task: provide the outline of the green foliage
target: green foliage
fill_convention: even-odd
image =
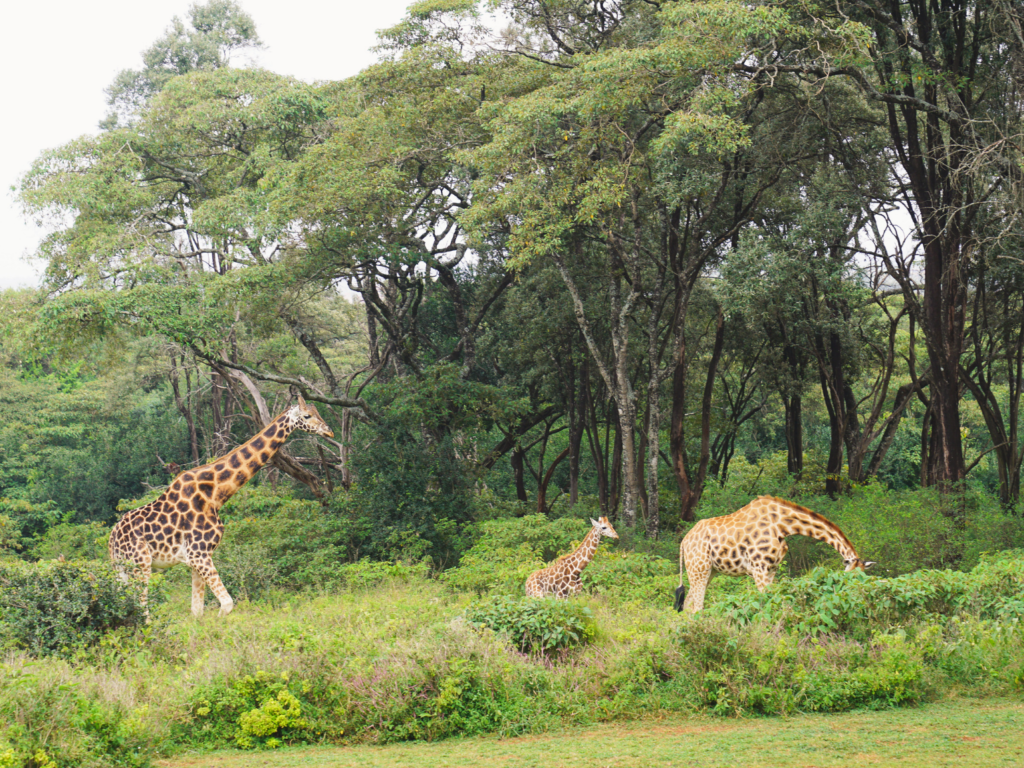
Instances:
[[[122,627],[138,627],[146,623],[139,584],[123,582],[110,564],[79,561],[27,563],[4,561],[0,563],[0,645],[8,649],[19,648],[34,656],[70,656],[83,647],[96,643],[110,630]],[[150,590],[150,602],[159,602],[159,590]]]
[[[503,596],[498,596],[467,609],[466,618],[471,624],[490,629],[505,636],[513,646],[526,653],[537,653],[552,654],[558,651],[586,644],[592,640],[596,631],[591,610],[575,602],[550,598],[514,598]]]
[[[375,408],[382,414],[380,421],[368,430],[369,444],[352,458],[357,480],[350,503],[369,519],[370,553],[380,559],[420,559],[426,556],[439,565],[453,563],[464,548],[473,513],[471,469],[463,459],[457,444],[471,432],[491,427],[496,419],[514,415],[521,404],[509,400],[501,388],[461,380],[457,366],[437,364],[415,381],[406,379],[378,388],[374,398]]]
[[[854,643],[838,638],[811,644],[801,643],[798,635],[778,635],[759,627],[740,630],[712,615],[701,615],[680,625],[674,638],[680,650],[679,669],[666,687],[678,692],[698,706],[720,715],[754,714],[783,714],[798,711],[840,711],[860,707],[890,707],[919,701],[928,694],[923,649],[900,635],[876,635],[869,644]]]
[[[183,431],[177,427],[169,389],[161,387],[149,392],[136,390],[123,397],[114,396],[115,383],[110,380],[85,380],[69,391],[62,391],[55,378],[9,378],[0,370],[0,488],[0,512],[18,521],[25,537],[38,536],[69,514],[64,522],[113,521],[118,500],[142,495],[144,482],[155,485],[166,482],[166,475],[155,456],[181,457],[185,449]]]
[[[459,566],[442,572],[439,578],[453,590],[471,592],[481,595],[487,593],[512,595],[523,594],[525,582],[531,573],[544,567],[544,563],[529,544],[522,543],[515,547],[505,546],[492,546],[490,542],[483,544],[483,540],[462,555]]]
[[[12,768],[76,768],[81,765],[99,768],[145,768],[151,765],[157,747],[143,725],[144,711],[112,701],[96,686],[89,682],[71,679],[70,668],[56,663],[46,666],[13,660],[0,665],[0,766]]]
[[[195,691],[190,697],[188,723],[172,729],[177,738],[194,745],[219,746],[229,740],[241,748],[273,748],[283,744],[306,743],[314,738],[310,723],[302,717],[303,705],[301,698],[311,691],[310,683],[293,679],[286,673],[276,675],[259,671],[227,682],[214,682]]]
[[[165,752],[310,743],[383,743],[413,739],[436,739],[472,733],[522,734],[561,726],[674,712],[774,714],[899,706],[946,694],[1005,695],[1017,691],[1024,676],[1024,639],[1017,615],[986,619],[973,612],[984,605],[963,600],[961,612],[942,620],[909,618],[900,624],[867,622],[870,630],[859,640],[858,629],[805,635],[795,627],[818,609],[813,601],[792,608],[785,621],[737,621],[708,609],[694,617],[673,612],[667,595],[654,606],[605,594],[582,605],[577,601],[498,599],[474,603],[431,580],[413,576],[331,596],[292,596],[275,606],[240,602],[228,621],[195,621],[177,611],[159,610],[145,633],[113,632],[101,645],[66,662],[49,658],[20,668],[21,656],[9,657],[0,689],[0,722],[42,723],[32,697],[38,688],[40,706],[53,706],[60,744],[82,743],[87,726],[53,704],[73,691],[102,709],[103,721],[135,734],[142,754],[155,743]],[[528,654],[509,638],[525,626],[538,636],[547,628],[568,645],[541,653],[537,636]],[[9,684],[15,668],[40,677],[30,690]],[[59,758],[54,742],[39,742],[24,743]],[[472,617],[500,630],[481,630]],[[0,739],[15,740],[0,724]]]
[[[726,596],[705,608],[711,613],[728,617],[742,625],[759,621],[791,628],[801,635],[836,633],[863,641],[887,628],[918,623],[941,624],[953,617],[967,615],[983,620],[1007,621],[1024,613],[1024,551],[1017,550],[985,559],[969,572],[925,570],[888,579],[874,578],[861,571],[847,572],[816,569],[801,578],[782,581],[764,593]]]
[[[62,557],[67,560],[103,560],[108,556],[107,543],[110,533],[110,527],[97,522],[78,524],[63,522],[48,529],[40,536],[34,540],[26,555],[33,560],[50,560]]]
[[[190,29],[176,16],[166,34],[143,53],[144,67],[140,70],[122,70],[107,91],[109,103],[114,109],[106,121],[106,127],[116,127],[119,118],[123,121],[132,119],[142,107],[174,77],[196,70],[204,70],[227,66],[229,57],[233,51],[261,45],[252,19],[236,4],[228,0],[210,0],[205,4],[193,4],[188,11]]]
[[[286,690],[280,690],[274,698],[264,701],[259,708],[243,713],[239,719],[239,728],[242,735],[235,740],[241,748],[252,748],[260,745],[271,748],[278,746],[286,741],[291,734],[307,730],[310,724],[301,717],[301,705],[298,699]]]
[[[226,527],[225,538],[215,555],[218,569],[228,589],[242,599],[259,599],[272,587],[295,590],[306,589],[334,589],[342,584],[337,567],[357,558],[361,543],[366,540],[365,522],[351,512],[348,499],[339,493],[328,510],[316,502],[292,498],[288,495],[275,494],[270,488],[262,486],[244,486],[224,508],[222,514]]]
[[[7,515],[0,514],[0,558],[12,555],[14,551],[22,548],[20,532],[20,527]]]
[[[658,604],[678,586],[678,562],[647,553],[612,550],[599,548],[594,558],[581,574],[581,581],[587,591],[624,602],[635,601],[647,604]]]

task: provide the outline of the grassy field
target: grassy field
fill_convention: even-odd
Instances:
[[[620,768],[648,766],[682,766],[708,768],[845,768],[850,765],[919,768],[1002,766],[1024,766],[1024,702],[1004,699],[962,699],[909,709],[757,719],[679,718],[567,730],[544,735],[505,739],[489,737],[444,740],[440,742],[342,748],[287,748],[271,752],[219,752],[158,762],[164,768],[328,768],[335,766],[350,768],[459,768],[484,765],[536,768],[565,765],[575,768]]]

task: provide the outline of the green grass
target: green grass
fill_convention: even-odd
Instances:
[[[1017,766],[1024,764],[1024,702],[1004,699],[964,699],[911,709],[754,719],[670,718],[653,722],[606,725],[510,739],[487,737],[383,746],[285,748],[274,752],[244,753],[224,751],[158,762],[162,768],[289,768],[345,766],[363,768],[457,768],[486,765],[545,768],[555,765],[619,768],[634,766],[699,766],[703,768],[820,768],[858,766],[942,767]]]

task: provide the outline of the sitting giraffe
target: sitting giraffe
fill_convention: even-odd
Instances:
[[[708,583],[714,572],[736,575],[750,574],[754,579],[758,590],[763,592],[773,581],[778,567],[788,550],[785,538],[791,535],[805,535],[827,543],[843,557],[847,570],[866,569],[876,563],[861,560],[850,542],[837,526],[819,514],[788,501],[769,496],[761,496],[734,513],[699,521],[683,539],[680,546],[680,584],[675,593],[675,609],[696,612],[702,609]],[[684,561],[690,588],[689,596],[682,584]]]
[[[606,517],[601,516],[597,521],[591,519],[592,528],[583,541],[574,551],[558,558],[550,565],[529,575],[525,585],[526,595],[530,597],[541,597],[547,595],[563,598],[578,594],[582,589],[580,574],[583,568],[594,558],[601,536],[617,539],[618,535]]]
[[[295,429],[331,437],[334,433],[321,418],[314,405],[307,405],[300,395],[297,404],[283,412],[253,438],[210,464],[180,473],[164,493],[154,501],[126,513],[112,529],[108,547],[111,559],[127,579],[127,566],[134,565],[138,576],[147,587],[153,569],[162,570],[179,563],[187,565],[192,571],[192,614],[198,618],[204,611],[205,591],[208,585],[220,603],[220,615],[227,615],[235,604],[224,586],[211,559],[211,554],[222,538],[224,526],[216,512],[226,500],[251,478],[257,470],[269,461]]]

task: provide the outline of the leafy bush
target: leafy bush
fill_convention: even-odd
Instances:
[[[142,719],[143,712],[112,701],[93,685],[72,678],[72,672],[64,662],[50,661],[47,666],[11,659],[0,667],[0,768],[76,768],[81,765],[102,768],[143,768],[150,765],[155,751],[155,742],[147,732]]]
[[[124,584],[110,564],[102,563],[48,561],[31,564],[19,562],[0,562],[0,642],[7,648],[21,648],[33,655],[69,655],[77,649],[94,643],[110,630],[121,627],[138,627],[146,622],[139,583]],[[159,590],[150,590],[150,601],[159,600]]]
[[[488,628],[507,637],[512,644],[523,652],[539,652],[549,654],[558,650],[586,644],[593,639],[596,629],[591,611],[587,608],[576,603],[548,598],[530,598],[516,599],[499,596],[489,601],[470,608],[465,614],[467,621],[474,625]]]
[[[745,713],[782,714],[803,711],[840,711],[858,707],[888,707],[919,701],[928,694],[923,649],[900,634],[881,634],[865,645],[833,637],[807,645],[797,634],[779,635],[759,624],[739,630],[720,618],[705,614],[680,622],[675,637],[681,655],[678,668],[665,686],[677,690],[692,704],[720,715],[736,715]]]
[[[197,689],[189,699],[187,722],[175,725],[173,731],[177,739],[185,743],[213,748],[232,743],[243,748],[276,747],[284,744],[307,743],[315,737],[308,719],[303,717],[303,697],[311,691],[309,682],[292,678],[286,673],[275,674],[259,671],[233,680],[212,682]]]
[[[101,560],[107,558],[107,543],[110,533],[110,527],[97,522],[78,524],[64,522],[50,528],[35,541],[27,553],[30,558],[39,560],[54,559],[61,556],[68,560]]]
[[[14,520],[6,515],[0,514],[0,557],[12,555],[15,550],[21,549],[21,539],[19,527]]]
[[[213,557],[227,589],[241,599],[259,599],[271,587],[296,590],[309,589],[332,589],[338,585],[337,571],[339,564],[350,562],[357,557],[359,542],[363,536],[362,523],[336,504],[326,511],[318,502],[273,495],[266,489],[258,487],[251,489],[243,488],[225,507],[222,516],[226,524],[225,539]]]
[[[588,591],[624,601],[637,601],[653,605],[664,604],[678,584],[678,562],[646,553],[628,552],[599,548],[592,562],[583,571],[580,578]]]
[[[523,543],[514,548],[493,546],[490,542],[482,541],[462,555],[459,566],[441,573],[440,580],[454,590],[470,592],[480,595],[487,593],[510,595],[523,595],[525,588],[525,581],[531,573],[544,567],[544,563],[529,544]]]
[[[335,572],[334,585],[352,589],[368,589],[390,581],[400,581],[421,580],[429,576],[430,566],[427,562],[414,563],[373,561],[365,558],[357,562],[338,565]]]
[[[726,616],[743,625],[759,621],[777,623],[803,634],[839,633],[864,641],[874,632],[919,621],[934,622],[958,615],[968,615],[982,619],[1009,619],[1024,613],[1024,552],[1017,550],[985,558],[970,572],[928,570],[889,579],[871,577],[863,572],[847,572],[816,569],[802,578],[781,581],[766,592],[724,596],[707,607],[710,612]]]

